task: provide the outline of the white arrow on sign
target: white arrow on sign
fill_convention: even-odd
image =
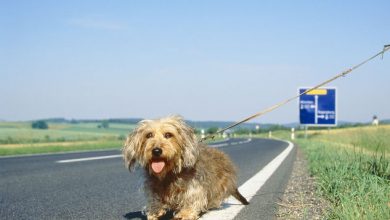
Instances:
[[[316,114],[318,114],[318,95],[315,95],[315,104],[314,102],[315,108],[315,124],[318,124],[318,117],[320,117]]]

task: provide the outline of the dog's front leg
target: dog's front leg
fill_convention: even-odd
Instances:
[[[152,200],[150,204],[149,205],[147,212],[147,219],[150,220],[157,220],[162,216],[166,214],[167,210],[168,207],[162,203],[158,200]]]
[[[197,180],[192,180],[188,185],[187,191],[181,193],[181,194],[177,197],[181,199],[178,201],[179,207],[175,208],[176,213],[174,216],[174,220],[195,220],[199,218],[200,213],[207,210],[207,205],[208,203],[206,191]]]

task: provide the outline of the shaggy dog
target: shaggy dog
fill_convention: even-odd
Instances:
[[[178,116],[173,116],[154,120],[142,120],[128,137],[123,148],[123,154],[126,165],[130,171],[137,162],[145,171],[145,189],[148,199],[147,216],[149,220],[156,220],[162,216],[168,211],[174,211],[174,219],[189,220],[198,219],[201,214],[212,208],[218,208],[225,199],[231,195],[245,205],[249,204],[247,200],[241,195],[237,189],[235,168],[228,156],[215,148],[211,148],[198,141],[192,128],[186,124],[182,118]]]

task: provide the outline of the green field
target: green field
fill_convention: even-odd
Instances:
[[[390,125],[383,125],[378,127],[372,126],[364,126],[351,128],[337,129],[328,130],[312,131],[308,132],[310,140],[315,140],[316,142],[320,142],[324,144],[330,144],[337,143],[339,147],[345,148],[349,148],[355,150],[360,150],[366,152],[381,152],[390,153]],[[299,137],[303,137],[302,133]]]
[[[31,129],[31,123],[23,122],[0,122],[0,156],[22,154],[45,153],[99,149],[120,148],[123,144],[123,142],[129,132],[133,130],[135,126],[134,124],[121,124],[110,123],[108,128],[98,128],[99,123],[49,123],[49,129]]]

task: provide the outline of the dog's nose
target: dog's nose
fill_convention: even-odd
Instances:
[[[157,157],[161,156],[162,152],[162,149],[158,147],[154,148],[152,151],[152,155],[156,157]]]

